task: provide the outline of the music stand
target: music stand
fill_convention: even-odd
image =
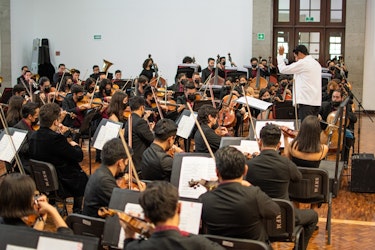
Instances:
[[[188,78],[192,78],[193,73],[199,71],[199,65],[197,64],[182,64],[178,65],[176,76],[181,73],[185,73],[187,77]]]

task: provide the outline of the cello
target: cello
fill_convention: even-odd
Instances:
[[[233,85],[231,89],[231,90],[230,94],[225,96],[222,100],[222,106],[223,106],[219,112],[219,121],[221,121],[221,126],[228,127],[226,128],[233,127],[236,123],[236,116],[234,108],[235,104],[236,105],[235,101],[239,98],[233,94],[234,86],[236,85]]]

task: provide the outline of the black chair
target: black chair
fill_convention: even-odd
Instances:
[[[268,219],[263,221],[270,241],[273,242],[279,241],[284,242],[294,242],[294,249],[304,249],[303,231],[304,231],[303,227],[299,225],[300,226],[295,226],[295,213],[293,204],[289,201],[281,199],[277,199],[273,198],[272,200],[276,202],[280,207],[280,213],[276,217],[272,219]]]
[[[302,174],[302,179],[298,182],[291,182],[289,186],[289,194],[290,200],[303,203],[316,204],[327,203],[328,205],[327,217],[326,228],[328,235],[327,240],[327,244],[330,244],[331,240],[331,226],[332,204],[332,193],[329,187],[329,175],[327,170],[318,168],[297,167]]]
[[[54,166],[51,163],[30,159],[30,164],[31,174],[35,182],[37,190],[41,193],[46,194],[47,197],[54,199],[63,203],[63,211],[66,215],[68,214],[66,204],[66,197],[61,197],[58,195],[59,183],[56,170]]]
[[[202,235],[205,237],[210,240],[219,244],[225,248],[229,250],[267,250],[270,248],[265,243],[260,241],[247,239],[242,239],[212,235]]]
[[[101,244],[102,239],[104,230],[105,220],[106,219],[96,218],[92,217],[74,213],[67,216],[66,222],[68,226],[68,227],[72,229],[75,235],[81,235],[95,237],[99,238],[99,243],[98,250],[104,249]]]

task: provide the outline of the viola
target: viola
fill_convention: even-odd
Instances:
[[[149,223],[144,220],[128,214],[124,212],[116,210],[103,207],[101,207],[98,211],[98,215],[101,217],[105,217],[109,216],[113,217],[114,215],[118,215],[119,219],[126,224],[127,228],[128,227],[133,231],[142,235],[146,237],[150,237],[153,232],[155,228],[153,224]]]
[[[202,179],[201,180],[197,180],[191,179],[188,183],[190,188],[191,187],[194,188],[194,189],[200,186],[206,187],[207,191],[211,191],[217,188],[219,184],[218,181],[219,180],[214,181],[210,181]]]
[[[131,114],[131,111],[130,106],[128,106],[124,109],[123,114],[123,118],[124,116],[127,120],[130,116]]]
[[[130,182],[129,181],[129,176],[130,175],[126,174],[125,175],[117,179],[116,180],[117,185],[122,189],[128,189],[142,191],[145,189],[146,185],[145,183],[141,182],[140,186],[138,186],[138,185],[135,178],[132,178],[132,181]],[[131,184],[130,185],[129,187],[129,183]]]
[[[76,105],[78,107],[82,105],[88,104],[91,102],[91,106],[91,108],[95,108],[99,107],[103,105],[103,101],[99,98],[94,98],[93,97],[92,102],[91,101],[91,98],[90,98],[85,95],[83,99],[82,100],[77,102]]]

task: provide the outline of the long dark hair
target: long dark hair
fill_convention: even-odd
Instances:
[[[108,115],[111,116],[112,114],[116,115],[119,120],[122,121],[123,119],[123,112],[125,108],[125,106],[123,102],[124,98],[128,97],[127,96],[127,94],[123,92],[118,91],[112,96],[111,101],[108,108]]]
[[[15,124],[16,123],[22,119],[22,115],[21,112],[24,99],[20,96],[12,96],[9,101],[9,107],[6,116],[6,121],[11,124],[8,125],[10,126],[14,126]]]
[[[320,140],[320,134],[321,130],[320,123],[317,117],[316,116],[308,115],[303,121],[301,125],[300,130],[298,134],[291,144],[291,147],[297,146],[297,149],[302,152],[311,153],[315,153],[320,152],[321,145]]]

